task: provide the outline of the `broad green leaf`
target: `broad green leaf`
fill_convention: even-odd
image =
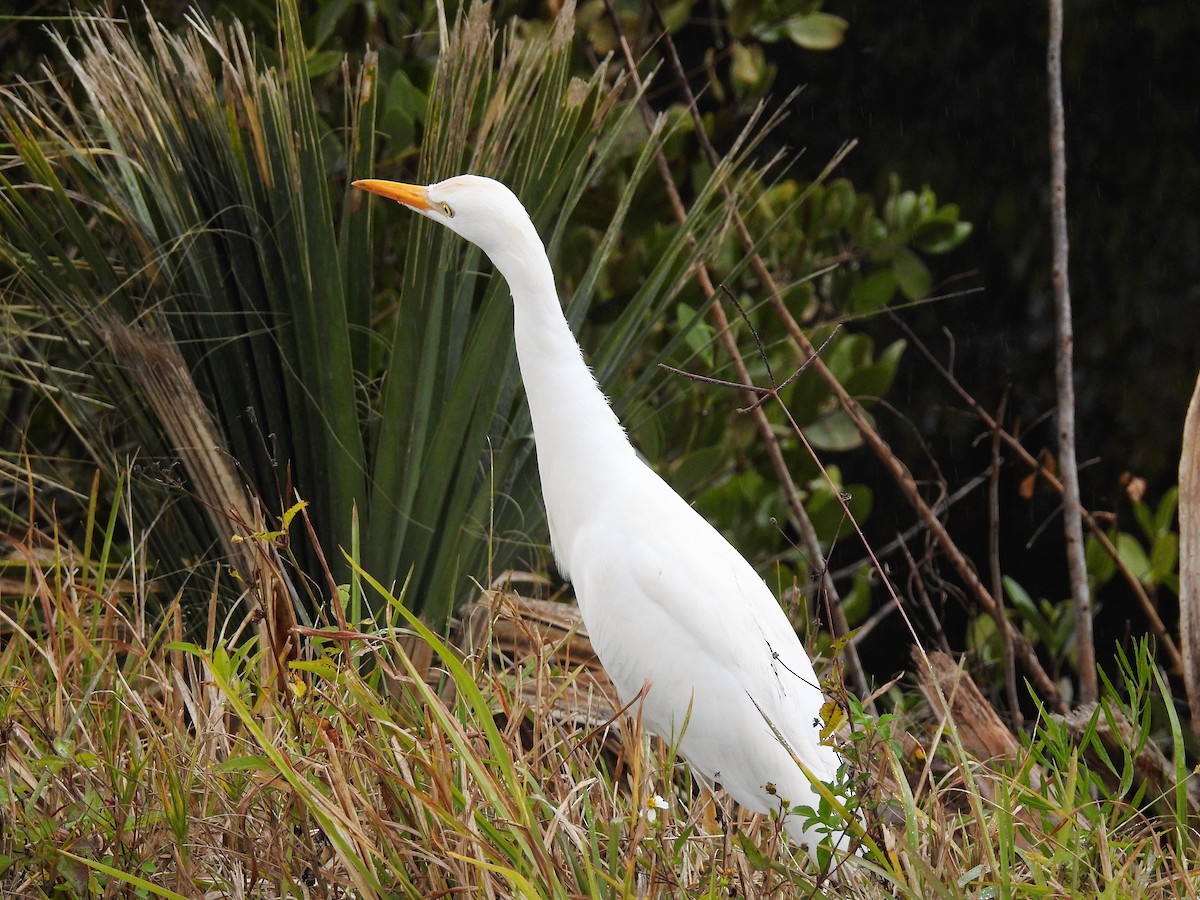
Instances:
[[[897,251],[892,263],[892,270],[896,278],[899,288],[906,298],[913,301],[924,299],[929,293],[931,286],[931,276],[929,270],[916,254],[907,248],[902,247]]]
[[[821,11],[789,18],[785,24],[786,33],[793,42],[806,49],[823,51],[835,49],[842,44],[848,25],[847,21],[838,16]]]
[[[1124,532],[1119,532],[1116,537],[1115,542],[1119,557],[1132,574],[1144,583],[1148,583],[1152,568],[1150,561],[1143,546],[1134,536]]]
[[[856,448],[862,444],[862,435],[847,414],[839,408],[803,428],[805,435],[814,448],[831,452],[845,452]],[[869,417],[864,410],[863,415]]]
[[[1159,536],[1152,544],[1149,562],[1150,568],[1148,579],[1150,584],[1157,584],[1176,570],[1179,560],[1179,540],[1176,534],[1169,532]]]
[[[944,209],[938,214],[923,221],[917,226],[913,234],[913,245],[920,251],[934,255],[948,252],[959,246],[973,231],[970,223],[958,221],[956,209],[952,215],[946,214]]]
[[[898,279],[891,269],[880,269],[858,280],[851,291],[851,310],[856,313],[870,312],[883,307],[892,299],[898,287]]]

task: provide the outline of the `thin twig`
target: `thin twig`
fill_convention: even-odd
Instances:
[[[975,475],[951,494],[944,495],[932,504],[933,512],[940,517],[947,515],[953,506],[970,495],[988,480],[986,475]],[[918,520],[886,544],[876,549],[876,555],[880,558],[887,558],[899,549],[901,544],[911,539],[925,528]],[[869,563],[869,559],[860,558],[851,561],[842,567],[833,571],[833,578],[839,579],[851,576]]]
[[[1052,274],[1057,324],[1056,363],[1059,468],[1063,482],[1065,548],[1074,606],[1080,694],[1082,703],[1096,702],[1098,687],[1092,621],[1092,605],[1087,573],[1082,530],[1081,504],[1075,442],[1075,403],[1073,381],[1073,330],[1069,287],[1066,200],[1065,119],[1063,104],[1061,55],[1063,32],[1063,0],[1049,0],[1049,32],[1047,63],[1049,85],[1053,262]]]
[[[741,314],[757,345],[766,370],[770,386],[765,387],[722,379],[682,370],[664,363],[659,363],[659,368],[668,373],[680,376],[704,385],[752,392],[758,395],[758,399],[751,405],[736,409],[738,413],[744,414],[752,412],[771,399],[777,399],[782,391],[810,366],[812,358],[806,359],[781,383],[776,382],[768,361],[758,332],[750,322],[741,306],[722,284],[721,289],[731,298]],[[839,323],[817,350],[818,355],[823,353],[833,339],[840,331],[842,327]]]
[[[868,419],[857,400],[848,393],[837,378],[818,356],[812,366],[838,400],[842,408],[919,517],[925,524],[967,587],[987,613],[996,616],[997,602],[981,581],[975,568],[959,548],[932,508],[922,496],[912,475],[903,461],[898,458]],[[1066,708],[1057,685],[1045,670],[1029,640],[1006,618],[1002,617],[1003,626],[1011,635],[1016,652],[1035,685],[1056,712],[1065,712]],[[756,271],[768,289],[777,313],[802,351],[812,353],[815,349],[782,301],[769,273],[764,266]]]
[[[922,574],[922,565],[928,566],[928,562],[918,563],[908,546],[907,540],[901,539],[899,547],[909,567],[910,575],[911,592],[925,612],[931,630],[935,641],[939,648],[945,652],[951,652],[950,645],[942,624],[942,618],[935,608]]]
[[[1001,439],[998,431],[993,431],[991,445],[991,466],[989,472],[988,503],[989,509],[989,564],[992,592],[1003,616],[1003,572],[1000,555],[1000,502],[999,487],[1002,459],[1000,451]],[[1006,690],[1012,725],[1017,729],[1023,728],[1023,718],[1018,697],[1014,652],[1008,630],[997,625],[1002,639]],[[996,416],[998,420],[1003,418],[1007,397],[1001,399],[1001,404]]]

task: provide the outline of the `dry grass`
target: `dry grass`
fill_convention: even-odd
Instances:
[[[363,573],[332,605],[361,591],[381,591],[389,618],[355,630],[334,625],[309,632],[280,680],[254,640],[188,642],[177,609],[153,617],[148,567],[135,551],[117,571],[46,535],[31,534],[11,542],[0,607],[0,896],[347,897],[351,896],[618,897],[1196,896],[1197,847],[1184,791],[1139,797],[1135,746],[1125,758],[1056,720],[1043,721],[1016,758],[998,770],[968,757],[952,721],[934,722],[927,713],[869,719],[852,703],[847,754],[855,763],[871,841],[864,857],[842,862],[837,881],[823,880],[804,856],[794,854],[770,819],[741,814],[721,799],[717,829],[689,773],[660,743],[644,740],[630,718],[613,728],[596,727],[586,711],[569,718],[551,712],[589,670],[561,666],[557,645],[531,642],[525,660],[502,666],[491,652],[462,657],[408,616],[399,602]],[[1110,711],[1121,696],[1135,745],[1149,734],[1162,684],[1143,653],[1105,694]],[[90,557],[108,558],[113,531],[88,528]],[[913,703],[895,687],[882,700],[899,708]],[[412,662],[415,647],[432,659],[432,668]]]

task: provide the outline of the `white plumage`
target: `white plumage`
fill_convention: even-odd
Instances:
[[[818,807],[818,798],[791,752],[822,782],[835,779],[840,762],[836,752],[819,741],[821,694],[810,660],[770,590],[745,559],[653,471],[640,460],[586,364],[563,314],[545,249],[523,205],[507,187],[490,179],[465,174],[425,187],[375,180],[357,181],[356,186],[401,202],[480,246],[507,281],[514,299],[516,348],[530,408],[553,550],[562,576],[572,581],[594,649],[625,703],[649,685],[642,702],[642,720],[652,731],[677,744],[681,754],[704,778],[722,785],[742,806],[757,812],[780,812],[781,797],[794,806]],[[806,831],[799,817],[785,819],[789,835],[812,852],[820,835]],[[790,754],[771,727],[790,744]]]

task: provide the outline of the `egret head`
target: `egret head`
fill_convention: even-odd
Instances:
[[[503,270],[508,257],[528,252],[530,239],[540,250],[540,242],[527,212],[516,196],[504,185],[492,179],[474,175],[458,175],[426,187],[374,179],[355,181],[354,186],[397,201],[448,228],[483,249],[498,267]]]

